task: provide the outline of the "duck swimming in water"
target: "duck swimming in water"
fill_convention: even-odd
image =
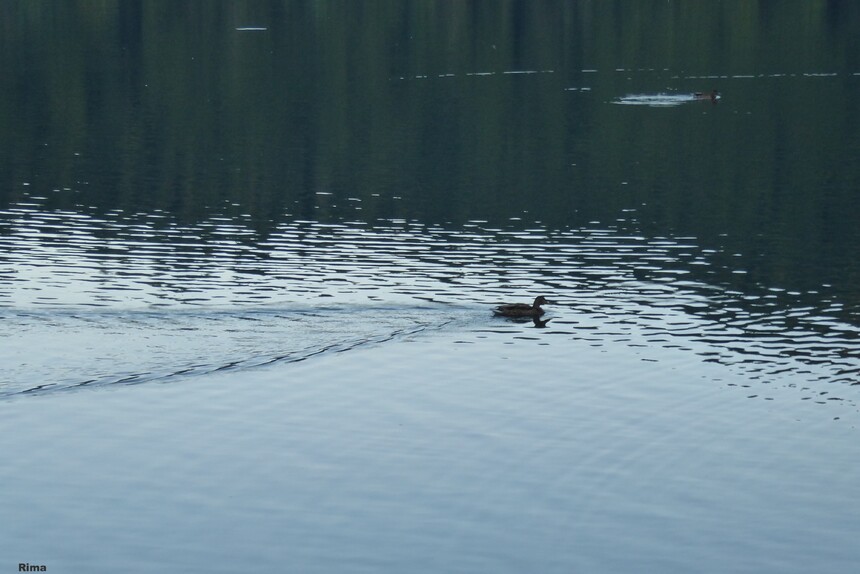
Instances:
[[[494,309],[495,316],[514,317],[538,317],[544,314],[544,310],[540,306],[549,303],[544,296],[537,296],[532,305],[520,303],[514,304],[505,304],[498,306]]]
[[[720,96],[719,92],[715,89],[709,93],[703,92],[696,92],[693,94],[696,99],[703,100],[709,100],[713,103],[716,103]]]

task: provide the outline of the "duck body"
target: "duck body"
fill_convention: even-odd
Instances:
[[[495,316],[512,317],[538,317],[544,314],[544,310],[540,307],[548,301],[542,296],[538,296],[531,305],[522,303],[510,304],[505,304],[497,306],[494,310]]]
[[[695,92],[693,95],[695,99],[700,100],[709,100],[713,103],[717,103],[718,99],[720,98],[720,94],[717,90],[713,90],[709,93],[705,92]]]

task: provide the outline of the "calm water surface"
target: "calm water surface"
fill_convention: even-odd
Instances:
[[[628,571],[638,563],[611,558],[610,546],[649,556],[666,571],[695,571],[703,559],[726,572],[726,554],[750,558],[750,571],[836,571],[857,558],[845,536],[858,531],[852,486],[837,477],[857,475],[850,456],[860,384],[860,124],[858,118],[860,8],[816,1],[775,11],[767,3],[729,2],[716,6],[658,1],[625,8],[597,3],[348,3],[274,2],[6,4],[1,8],[0,63],[9,82],[0,97],[0,406],[7,418],[3,452],[26,462],[2,475],[20,502],[4,501],[5,515],[30,517],[8,535],[14,560],[91,566],[83,537],[50,552],[26,541],[42,529],[57,538],[62,516],[100,515],[96,537],[161,497],[219,523],[217,507],[228,505],[240,524],[264,524],[234,557],[252,554],[268,565],[285,562],[270,536],[292,515],[293,566],[300,571],[399,570],[445,548],[462,563],[426,562],[431,571]],[[101,484],[116,505],[85,495],[86,468],[69,462],[90,449],[110,453],[92,468],[141,467],[140,479]],[[492,304],[530,300],[539,293],[551,299],[547,325],[493,319]],[[119,540],[105,565],[150,564],[134,545],[159,545],[161,513],[132,539]],[[233,478],[244,506],[225,502],[214,479],[199,479],[197,497],[158,476],[167,468],[176,485],[202,473]],[[165,561],[220,544],[186,521]],[[67,452],[56,466],[75,478],[67,489],[25,476]],[[197,433],[171,444],[160,433],[177,433],[184,418],[197,422],[222,444],[213,450]],[[363,554],[362,520],[391,536],[380,555]],[[585,509],[598,528],[575,527],[577,543],[552,537]],[[377,418],[351,410],[362,399],[388,405]],[[330,537],[344,563],[318,562]],[[86,412],[79,440],[65,436],[76,412]],[[297,421],[290,439],[277,438],[285,411]],[[386,443],[390,425],[413,425],[399,442]],[[26,503],[50,491],[51,507],[36,513]],[[13,432],[33,416],[44,422],[22,439]],[[250,432],[239,413],[256,409],[259,426]],[[169,463],[198,448],[207,451],[187,464]],[[437,490],[404,486],[437,476]],[[218,559],[195,561],[188,568],[213,571]],[[443,468],[478,451],[474,466]],[[729,535],[740,519],[761,528]],[[255,483],[283,493],[254,498]],[[633,495],[634,488],[657,489],[653,501]],[[259,465],[260,473],[238,478],[241,465]],[[325,492],[340,493],[321,505],[305,504]],[[631,442],[647,444],[646,454],[627,454]],[[717,104],[692,94],[720,90]],[[568,477],[582,488],[561,487],[553,477]],[[804,538],[828,551],[802,552]],[[726,499],[745,514],[720,513]],[[235,437],[244,432],[259,438],[256,447]],[[678,452],[703,451],[684,464]],[[265,470],[299,477],[280,482]],[[475,545],[452,543],[454,530]],[[788,480],[781,495],[767,485]],[[21,456],[45,448],[42,459]],[[283,388],[301,379],[312,386]]]

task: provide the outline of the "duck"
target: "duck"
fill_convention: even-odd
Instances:
[[[499,305],[494,310],[495,316],[514,317],[538,317],[544,314],[544,310],[540,306],[548,303],[547,299],[543,296],[537,296],[532,305],[521,303]]]
[[[712,103],[716,103],[720,95],[718,91],[715,89],[709,93],[703,92],[696,92],[692,95],[697,99],[702,100],[707,100],[709,99]]]

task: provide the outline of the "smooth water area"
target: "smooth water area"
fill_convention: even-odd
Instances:
[[[601,3],[390,3],[278,2],[11,4],[1,6],[0,62],[8,80],[0,104],[0,449],[7,463],[0,471],[0,568],[44,563],[50,571],[224,571],[381,572],[844,572],[858,561],[857,421],[860,374],[860,165],[858,7],[821,1],[774,10],[766,3],[732,2],[701,6],[660,0],[626,7]],[[501,302],[529,302],[540,293],[552,301],[542,321],[496,319],[490,310]]]
[[[617,572],[641,570],[668,572],[849,572],[856,561],[856,429],[832,418],[833,408],[800,401],[793,388],[769,388],[770,401],[746,400],[745,380],[718,364],[693,362],[686,351],[652,346],[632,352],[627,345],[484,333],[465,334],[436,331],[288,365],[266,367],[240,377],[226,371],[167,386],[152,384],[13,400],[3,416],[4,435],[14,429],[14,463],[1,469],[4,496],[3,556],[35,556],[58,569],[143,572],[169,568],[213,572],[239,572],[249,564],[288,571]]]

